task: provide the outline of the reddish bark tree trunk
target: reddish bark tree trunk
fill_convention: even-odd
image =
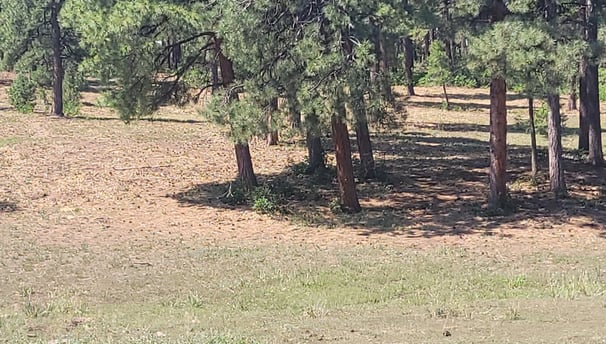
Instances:
[[[331,122],[333,138],[335,149],[337,174],[340,190],[342,209],[347,212],[358,212],[362,210],[358,200],[356,189],[356,184],[353,171],[353,166],[351,158],[351,146],[347,126],[339,116],[333,116]]]
[[[508,199],[508,195],[506,183],[507,177],[506,171],[507,167],[507,120],[506,97],[506,83],[504,79],[500,77],[494,77],[490,86],[490,154],[491,158],[490,165],[490,186],[489,205],[493,208],[504,208]]]
[[[237,162],[238,170],[238,177],[242,182],[245,186],[249,188],[256,187],[258,184],[253,168],[251,156],[249,147],[247,143],[236,143],[235,146],[235,150]]]
[[[255,173],[253,167],[252,160],[248,144],[245,140],[244,142],[235,143],[235,149],[238,171],[238,177],[242,182],[242,183],[248,187],[253,187],[258,185]],[[224,88],[228,88],[234,81],[233,63],[222,53],[221,46],[221,39],[215,39],[215,50],[217,54],[220,68],[222,81]],[[229,94],[231,101],[237,101],[237,94]]]
[[[548,120],[549,161],[550,190],[554,193],[557,198],[564,196],[567,194],[564,172],[562,161],[562,152],[563,152],[561,140],[562,133],[559,95],[554,94],[547,97],[547,101],[549,109]]]
[[[63,87],[64,73],[62,53],[63,53],[63,47],[61,37],[61,28],[58,20],[58,16],[63,2],[59,0],[53,0],[51,3],[50,19],[53,56],[53,95],[52,114],[56,116],[62,117],[64,116],[63,109]]]
[[[534,105],[534,100],[531,96],[528,99],[528,103],[529,119],[530,127],[531,149],[531,175],[533,179],[537,177],[538,171],[538,154],[537,149],[536,130],[535,126]]]
[[[415,96],[414,85],[414,76],[413,72],[414,66],[414,45],[412,40],[410,36],[407,36],[404,40],[405,57],[404,61],[404,65],[407,85],[408,93],[409,96]]]

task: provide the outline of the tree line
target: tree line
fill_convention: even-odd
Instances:
[[[490,89],[490,162],[488,202],[492,208],[507,207],[507,121],[506,92],[511,89],[527,97],[532,139],[532,172],[537,174],[534,100],[544,99],[547,109],[550,190],[559,198],[567,193],[562,162],[562,130],[560,93],[569,93],[569,109],[580,108],[579,150],[588,151],[588,163],[600,168],[603,164],[600,118],[599,66],[604,46],[597,36],[606,5],[604,0],[427,0],[309,0],[4,0],[0,6],[0,46],[1,68],[18,73],[9,93],[12,104],[22,112],[32,111],[37,94],[46,99],[46,89],[50,90],[49,113],[62,117],[79,111],[79,91],[91,76],[110,88],[103,98],[127,121],[153,113],[164,103],[184,104],[211,93],[203,114],[227,128],[233,142],[239,180],[249,189],[258,185],[248,144],[252,137],[264,135],[269,145],[276,144],[283,124],[306,135],[309,175],[326,168],[321,137],[328,132],[334,142],[341,207],[353,213],[361,210],[356,191],[356,178],[373,179],[376,174],[369,124],[386,118],[398,106],[391,86],[403,82],[409,95],[415,95],[416,76],[424,71],[426,79],[443,88],[446,109],[450,108],[447,86],[458,83]],[[350,128],[355,131],[361,169],[357,173],[353,168]]]

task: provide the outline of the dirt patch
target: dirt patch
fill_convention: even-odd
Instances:
[[[154,242],[178,240],[214,243],[229,242],[244,246],[279,243],[296,243],[321,246],[382,244],[427,247],[447,244],[474,247],[496,245],[514,249],[520,245],[538,249],[557,246],[574,247],[588,243],[599,243],[605,232],[604,180],[598,172],[590,171],[578,161],[567,161],[573,199],[557,202],[544,195],[544,186],[513,192],[519,210],[512,215],[487,215],[482,207],[486,185],[487,143],[479,137],[487,137],[486,91],[478,90],[452,89],[453,104],[476,104],[477,111],[444,112],[424,103],[440,103],[440,89],[418,88],[419,95],[407,100],[406,123],[403,127],[386,131],[379,130],[375,142],[377,161],[385,175],[381,180],[360,184],[361,202],[366,211],[358,215],[333,215],[327,202],[336,196],[336,186],[330,183],[319,191],[323,202],[309,201],[296,203],[295,214],[272,217],[255,213],[249,207],[229,207],[219,202],[217,192],[210,192],[202,202],[180,202],[173,196],[193,189],[210,190],[233,180],[236,169],[232,146],[221,130],[201,118],[194,107],[184,109],[162,108],[160,117],[125,124],[107,109],[93,106],[98,93],[86,93],[83,115],[76,119],[57,119],[40,114],[24,115],[2,109],[0,137],[11,138],[11,143],[0,147],[0,189],[5,198],[16,202],[0,205],[2,222],[45,244],[110,246],[126,242]],[[276,147],[266,147],[261,140],[250,142],[256,171],[263,182],[281,176],[294,185],[307,183],[292,171],[291,164],[303,161],[306,151],[298,139]],[[512,148],[512,180],[524,176],[526,147],[516,146]],[[0,108],[8,108],[4,85],[0,91]],[[512,97],[512,107],[523,107],[523,99]]]

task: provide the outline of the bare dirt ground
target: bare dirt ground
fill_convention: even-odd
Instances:
[[[195,202],[179,202],[175,195],[201,186],[226,185],[234,178],[235,163],[231,145],[221,131],[208,123],[193,110],[165,109],[158,118],[125,124],[106,110],[89,106],[83,108],[83,118],[64,120],[37,114],[23,116],[9,110],[4,87],[0,92],[0,107],[2,111],[0,177],[3,222],[18,225],[35,225],[32,235],[40,242],[68,245],[111,245],[127,241],[163,240],[228,241],[242,245],[284,241],[317,245],[340,245],[377,243],[420,247],[447,244],[474,246],[495,243],[517,247],[524,241],[531,247],[549,247],[589,242],[600,243],[605,233],[604,180],[588,167],[573,161],[567,162],[571,171],[568,179],[574,199],[557,203],[548,196],[536,196],[545,186],[513,192],[522,210],[517,214],[505,217],[485,217],[481,208],[486,190],[487,136],[486,93],[480,90],[454,89],[453,104],[476,104],[477,111],[445,112],[431,107],[441,102],[438,90],[418,88],[419,96],[409,99],[406,126],[384,133],[385,140],[377,140],[375,151],[379,166],[388,173],[385,183],[368,183],[360,186],[361,201],[366,210],[362,215],[334,217],[323,204],[303,203],[301,211],[320,214],[308,220],[290,221],[289,217],[271,217],[257,214],[244,207],[227,207],[217,201],[217,192]],[[305,151],[301,144],[286,144],[269,148],[260,141],[251,143],[256,172],[265,180],[288,171],[290,165],[303,160]],[[512,180],[523,175],[526,161],[516,155],[520,147],[512,146]],[[512,109],[525,107],[522,99],[509,102]],[[88,104],[94,104],[94,94],[87,94]],[[443,131],[442,137],[431,137],[437,131]],[[320,226],[329,223],[331,228]]]
[[[484,209],[488,160],[488,97],[485,90],[450,89],[455,111],[441,111],[441,89],[417,88],[418,96],[400,99],[406,110],[397,114],[398,128],[375,127],[375,154],[382,178],[358,185],[363,212],[355,215],[333,214],[328,204],[337,196],[335,181],[316,187],[290,167],[304,159],[306,151],[299,138],[285,138],[278,147],[266,147],[261,139],[250,144],[255,168],[262,182],[286,180],[301,197],[294,197],[286,215],[259,215],[246,206],[229,207],[218,200],[235,176],[236,168],[232,145],[222,131],[199,115],[195,108],[165,108],[155,117],[124,124],[110,110],[95,106],[97,93],[85,93],[82,117],[61,120],[42,114],[21,115],[11,110],[6,97],[7,80],[0,84],[0,233],[2,237],[0,291],[0,334],[13,317],[1,315],[5,310],[20,309],[31,319],[17,325],[14,336],[54,336],[54,325],[38,325],[37,309],[12,299],[17,294],[29,300],[32,288],[39,290],[47,283],[71,294],[59,297],[99,304],[90,313],[98,316],[96,333],[107,334],[122,326],[107,319],[132,319],[141,323],[123,331],[149,330],[157,341],[155,329],[167,308],[178,315],[184,302],[198,307],[198,294],[190,294],[194,285],[202,296],[210,280],[217,280],[216,309],[208,309],[208,328],[235,329],[241,326],[269,342],[414,343],[447,341],[445,329],[454,329],[462,342],[508,342],[509,335],[523,341],[534,329],[542,333],[531,342],[602,342],[603,298],[603,254],[606,244],[606,180],[602,171],[592,170],[573,151],[576,114],[569,114],[566,168],[571,198],[557,201],[546,193],[545,156],[542,152],[542,182],[533,187],[527,180],[528,135],[512,127],[510,138],[510,186],[516,210],[510,214],[491,214]],[[354,278],[369,266],[375,280],[421,275],[420,286],[434,293],[417,301],[429,310],[411,310],[400,304],[400,291],[392,293],[396,304],[367,300],[369,291],[362,288],[363,305],[332,309],[331,301],[313,301],[304,310],[305,317],[271,310],[260,315],[248,310],[245,296],[258,303],[267,296],[248,295],[258,288],[279,299],[280,291],[262,276],[273,276],[299,287],[310,288],[325,296],[320,286],[333,286],[337,296]],[[555,298],[564,292],[566,300],[486,302],[476,293],[490,293],[491,283],[477,290],[465,289],[476,278],[483,278],[514,293],[521,287],[534,298],[532,278],[550,287]],[[511,123],[524,114],[525,101],[512,95],[509,105]],[[221,303],[232,291],[239,307],[220,313]],[[429,259],[419,261],[420,272],[399,271],[428,251]],[[450,283],[445,274],[468,295],[460,299],[448,293]],[[192,311],[178,320],[189,326],[201,323]],[[298,275],[297,264],[317,264],[321,267]],[[135,315],[127,312],[131,300],[146,306]],[[68,326],[78,327],[89,318],[73,318],[72,304]],[[491,271],[493,263],[504,276],[476,276],[483,271]],[[147,310],[146,300],[162,301],[161,310]],[[331,281],[334,267],[344,280]],[[212,263],[214,253],[227,263]],[[452,267],[453,273],[440,269],[442,263]],[[305,299],[307,288],[293,300]],[[307,281],[308,275],[328,282]],[[276,322],[283,315],[291,325]],[[214,249],[227,247],[231,250],[215,253]],[[433,302],[435,296],[450,307]],[[209,268],[196,260],[200,254]],[[463,280],[457,280],[459,264]],[[80,265],[96,271],[80,271]],[[382,273],[384,263],[392,269]],[[576,294],[588,297],[577,301]],[[528,315],[528,321],[515,321]]]

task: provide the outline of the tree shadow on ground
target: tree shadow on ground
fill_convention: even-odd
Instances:
[[[486,103],[480,103],[464,101],[454,100],[450,100],[450,111],[454,112],[457,111],[481,111],[490,110],[490,104]],[[419,101],[410,99],[405,103],[409,106],[426,108],[431,109],[431,108],[445,110],[443,102],[427,101]],[[507,106],[508,109],[526,109],[526,106],[521,106],[509,104]]]
[[[379,174],[377,179],[358,183],[358,191],[364,211],[358,214],[341,214],[337,206],[338,192],[334,171],[324,175],[319,181],[318,177],[302,175],[300,165],[273,175],[263,175],[258,178],[284,206],[279,218],[316,227],[345,227],[357,230],[360,235],[369,236],[381,233],[409,237],[429,237],[472,234],[485,235],[503,235],[500,230],[504,224],[513,229],[525,230],[531,222],[533,227],[545,228],[567,222],[573,217],[578,216],[587,219],[581,226],[599,229],[603,236],[606,232],[606,178],[580,161],[569,159],[565,162],[572,197],[556,201],[547,191],[548,185],[545,173],[541,174],[538,185],[531,183],[528,173],[529,148],[513,145],[509,150],[509,181],[511,192],[511,211],[499,213],[485,209],[489,159],[489,148],[487,142],[466,138],[443,138],[420,135],[384,135],[375,142],[375,154]],[[216,207],[227,207],[220,201],[230,187],[229,183],[209,183],[170,196],[185,205],[200,205]],[[543,150],[539,156],[541,171],[547,171],[547,154]],[[251,209],[250,203],[241,207]]]
[[[490,129],[489,125],[470,123],[437,123],[427,122],[425,123],[415,123],[413,128],[437,130],[448,132],[478,132],[489,133]],[[522,123],[516,123],[508,125],[508,133],[528,133],[529,130],[528,126]],[[565,136],[578,135],[578,128],[564,127],[562,129],[562,135]]]
[[[3,213],[9,213],[18,211],[19,209],[16,203],[7,201],[0,201],[0,214]]]
[[[477,93],[464,93],[448,92],[448,86],[447,89],[447,93],[449,98],[461,100],[482,100],[489,101],[490,97],[489,93],[475,92]],[[527,97],[519,94],[509,93],[507,95],[507,101],[525,100]],[[441,97],[441,94],[419,94],[415,96],[429,98],[436,98]]]
[[[172,118],[150,117],[140,117],[142,118],[133,119],[132,121],[152,122],[167,123],[174,123],[195,124],[199,124],[208,123],[208,121],[200,120],[186,119]],[[105,117],[99,116],[77,115],[69,118],[75,120],[100,121],[117,121],[124,122],[124,120],[120,118],[115,116],[111,116]]]

